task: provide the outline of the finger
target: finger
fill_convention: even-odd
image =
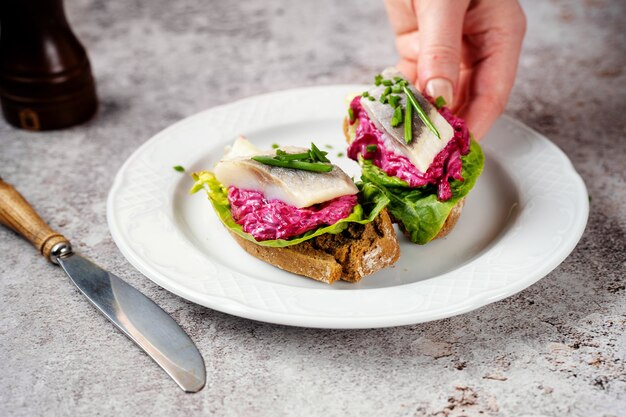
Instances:
[[[450,108],[453,113],[457,114],[462,107],[464,106],[468,99],[469,91],[469,82],[470,82],[472,73],[470,69],[465,68],[462,66],[460,71],[459,80],[457,87],[455,91],[455,96],[454,105]]]
[[[504,110],[513,82],[515,69],[510,67],[517,64],[511,61],[512,57],[503,51],[498,51],[478,63],[471,72],[466,103],[458,114],[465,120],[470,130],[477,139],[482,139],[491,126]]]
[[[492,125],[502,112],[502,101],[499,97],[491,95],[479,95],[481,96],[468,97],[464,105],[459,112],[460,117],[464,119],[470,131],[476,140],[481,140],[487,133]]]
[[[404,58],[402,58],[396,66],[399,71],[412,83],[416,83],[417,77],[417,65],[416,61]]]
[[[471,72],[471,79],[469,80],[467,101],[459,113],[465,120],[475,137],[480,140],[488,131],[491,126],[504,110],[511,90],[513,86],[518,63],[519,52],[521,47],[521,38],[519,39],[511,39],[500,44],[497,50],[477,64]]]
[[[417,22],[415,18],[415,13],[412,2],[411,0],[385,0],[385,6],[389,20],[395,33],[398,35],[417,30]]]
[[[396,37],[396,45],[398,52],[402,58],[410,59],[411,60],[417,62],[419,53],[419,35],[417,31],[411,31]]]
[[[469,82],[471,79],[472,67],[470,46],[464,36],[462,50],[462,59],[460,67],[459,78],[455,90],[453,105],[447,105],[456,115],[466,102],[469,92]]]
[[[421,88],[432,97],[442,96],[451,107],[454,102],[454,91],[458,82],[461,54],[463,23],[466,10],[469,4],[469,0],[424,0],[416,3],[419,32],[419,45],[418,76]]]

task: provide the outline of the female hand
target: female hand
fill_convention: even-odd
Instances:
[[[482,138],[505,108],[515,77],[522,41],[526,27],[525,16],[517,0],[385,0],[388,16],[396,35],[396,45],[401,58],[397,68],[421,89],[434,98],[442,96],[455,113],[464,118],[471,131],[477,139]]]

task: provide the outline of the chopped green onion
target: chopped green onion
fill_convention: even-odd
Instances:
[[[412,110],[413,106],[407,101],[407,104],[405,109],[404,120],[404,138],[406,144],[410,144],[413,138],[412,131]]]
[[[396,85],[392,86],[391,91],[393,93],[401,93],[402,91],[402,85],[398,84],[394,84]]]
[[[278,149],[280,146],[277,144],[275,143],[271,145],[272,149]]]
[[[393,85],[393,82],[390,80],[384,79],[386,80],[382,80],[382,84],[385,86],[389,86]]]
[[[350,107],[349,109],[348,107],[348,112],[350,123],[353,123],[356,119],[354,112],[354,110]]]
[[[369,95],[368,91],[366,91],[362,93],[361,96],[362,97],[369,97]]]
[[[328,153],[324,151],[322,151],[313,143],[311,143],[311,152],[314,154],[315,158],[311,158],[315,161],[316,159],[318,162],[322,162],[326,163],[331,162],[325,157]]]
[[[382,83],[383,78],[381,74],[377,74],[375,77],[375,85],[378,86]]]
[[[369,152],[376,152],[378,148],[377,145],[373,144],[371,144],[366,146],[366,151]]]
[[[290,154],[284,152],[280,154],[277,151],[276,158],[277,159],[286,161],[301,160],[305,160],[309,157],[309,153],[308,152],[304,153]]]
[[[177,165],[172,168],[178,172],[184,172],[185,170],[185,168],[180,165]]]
[[[277,148],[275,156],[261,155],[253,156],[251,159],[264,164],[274,166],[317,172],[329,172],[333,169],[331,165],[327,163],[331,162],[325,157],[328,153],[319,149],[315,144],[311,143],[311,148],[308,152],[290,154],[283,150]]]
[[[396,76],[394,77],[393,78],[394,82],[397,83],[401,82],[403,79],[402,77]]]
[[[315,163],[293,160],[295,161],[287,161],[276,159],[272,157],[268,156],[259,155],[257,156],[253,156],[252,159],[263,164],[273,166],[289,168],[308,171],[317,172],[329,172],[333,169],[332,165],[323,163]]]
[[[437,109],[441,109],[443,107],[447,104],[445,100],[442,96],[439,96],[436,98],[434,103]]]
[[[344,153],[342,152],[338,152],[337,154],[337,158],[338,157],[340,158],[344,156]]]
[[[379,101],[384,104],[388,103],[388,97],[391,92],[391,87],[387,86],[384,90],[380,97],[380,99]]]
[[[389,102],[392,107],[396,108],[399,104],[401,97],[397,95],[393,95],[389,96]]]
[[[329,144],[325,144],[325,146],[324,144],[325,148],[329,149],[333,149],[333,146]]]
[[[396,127],[403,123],[403,117],[402,108],[399,106],[395,108],[393,115],[391,119],[391,125],[392,127]]]
[[[440,139],[442,139],[437,129],[432,123],[422,107],[420,106],[412,92],[406,85],[403,88],[409,102],[414,107],[423,123]]]

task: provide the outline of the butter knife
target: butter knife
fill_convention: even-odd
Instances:
[[[16,189],[0,178],[0,223],[13,230],[28,240],[52,263],[61,266],[75,285],[102,314],[149,355],[185,392],[197,392],[205,386],[206,374],[203,358],[194,343],[184,331],[169,315],[150,299],[115,275],[104,270],[85,258],[73,252],[69,241],[63,236],[50,228]]]

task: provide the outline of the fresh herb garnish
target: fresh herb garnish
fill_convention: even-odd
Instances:
[[[350,123],[354,123],[354,122],[356,119],[354,112],[354,111],[350,106],[348,109],[348,112]]]
[[[445,100],[442,96],[439,96],[436,98],[434,103],[437,109],[441,109],[443,107],[447,104]]]
[[[279,145],[275,143],[271,145],[272,149],[277,149],[281,146]]]
[[[338,157],[340,158],[344,156],[344,153],[342,152],[338,152],[337,154],[337,158]]]
[[[332,172],[333,166],[329,164],[330,161],[326,158],[327,152],[321,150],[311,142],[311,149],[305,152],[291,154],[277,148],[275,156],[259,155],[251,157],[251,159],[266,165],[317,172]]]
[[[366,146],[366,151],[369,152],[376,152],[378,148],[377,145],[373,144],[371,144]]]
[[[403,89],[407,97],[408,101],[414,108],[417,111],[418,115],[424,124],[440,139],[441,137],[438,131],[429,118],[422,107],[420,106],[415,97],[411,91],[407,86],[403,86]]]
[[[412,106],[407,100],[407,104],[405,108],[404,119],[404,138],[407,145],[411,142],[413,138],[412,133]]]
[[[287,161],[298,160],[305,160],[309,158],[310,157],[308,152],[293,154],[289,154],[283,150],[277,149],[275,158],[279,160]]]
[[[397,127],[401,124],[403,123],[403,116],[402,109],[400,106],[396,106],[393,115],[391,119],[391,126],[393,127]]]
[[[173,169],[178,172],[185,172],[185,168],[180,165],[175,165],[177,166],[173,166]]]
[[[361,95],[361,97],[369,97],[369,93],[368,91],[364,91]]]
[[[327,153],[329,152],[322,151],[313,143],[311,143],[311,150],[309,151],[310,157],[313,162],[320,162],[327,163],[331,162],[326,158]]]
[[[379,101],[383,104],[390,104],[394,110],[391,122],[391,127],[398,127],[404,123],[404,133],[405,141],[408,145],[413,139],[412,124],[412,118],[413,108],[416,111],[421,121],[441,140],[440,134],[409,88],[409,82],[405,79],[399,76],[394,76],[393,79],[384,79],[380,73],[375,76],[375,86],[383,85],[385,88],[379,98]],[[438,109],[447,104],[441,96],[436,99],[434,104]],[[404,110],[401,105],[401,96],[395,94],[404,93],[407,98]],[[372,101],[376,99],[371,95],[363,93],[362,97],[366,97]]]
[[[325,146],[324,144],[325,148],[329,149],[333,149],[333,146],[329,144],[325,144]]]
[[[289,161],[277,159],[273,157],[269,156],[263,156],[259,155],[257,156],[253,156],[252,159],[263,164],[273,166],[289,168],[308,171],[317,172],[328,172],[332,171],[333,167],[329,165],[321,163],[314,163],[296,160]]]

